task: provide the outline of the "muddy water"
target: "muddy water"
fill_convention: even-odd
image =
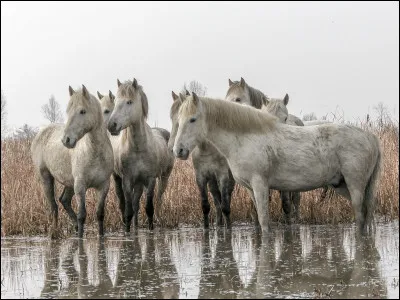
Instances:
[[[142,228],[129,236],[108,236],[101,240],[97,238],[88,238],[81,241],[75,238],[53,242],[45,238],[7,238],[1,240],[1,298],[101,298],[118,297],[141,298],[259,298],[273,297],[300,298],[328,297],[337,298],[396,298],[399,293],[399,223],[395,222],[378,224],[375,237],[368,239],[357,239],[355,226],[309,226],[295,225],[291,227],[280,225],[273,226],[269,237],[262,240],[250,225],[236,226],[230,231],[221,229],[205,231],[201,229],[183,228],[175,230],[156,230],[152,232]]]

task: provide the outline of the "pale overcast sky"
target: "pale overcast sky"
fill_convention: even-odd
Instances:
[[[117,88],[117,77],[122,81],[135,77],[142,86],[149,99],[150,114],[148,123],[170,129],[169,109],[172,101],[171,90],[179,91],[185,81],[197,80],[207,87],[208,96],[224,98],[228,87],[228,78],[239,80],[241,76],[252,86],[258,88],[271,97],[283,97],[286,92],[290,97],[288,108],[291,113],[300,116],[305,113],[315,112],[319,118],[328,113],[344,111],[346,120],[365,116],[381,100],[398,120],[399,80],[399,2],[339,2],[335,3],[309,2],[302,3],[266,2],[115,2],[5,2],[1,1],[1,87],[7,99],[8,123],[11,127],[27,123],[34,126],[48,124],[41,112],[41,107],[53,93],[64,112],[69,98],[68,85],[77,88],[84,84],[92,94],[105,93],[110,89],[115,93]]]

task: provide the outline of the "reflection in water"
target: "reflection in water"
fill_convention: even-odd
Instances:
[[[60,241],[49,241],[45,239],[2,239],[1,272],[1,296],[17,298],[35,297],[48,298],[212,298],[321,297],[328,295],[334,298],[383,297],[396,298],[399,290],[398,251],[399,247],[398,222],[378,225],[375,238],[355,238],[355,226],[304,226],[294,225],[275,228],[267,238],[262,238],[249,226],[238,226],[231,230],[219,229],[206,231],[199,229],[160,230],[153,232],[140,230],[129,237],[107,237],[103,239],[71,239]]]

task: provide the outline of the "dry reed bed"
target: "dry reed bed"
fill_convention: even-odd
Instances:
[[[47,234],[49,226],[48,207],[37,176],[35,175],[30,154],[30,141],[4,140],[1,145],[1,236]],[[161,216],[161,223],[155,226],[176,227],[180,224],[186,224],[196,226],[202,226],[203,218],[199,193],[197,187],[191,160],[185,161],[176,160],[164,198]],[[379,136],[383,152],[383,166],[381,179],[378,189],[376,209],[377,214],[381,215],[390,220],[399,217],[399,184],[398,180],[399,162],[399,138],[397,125],[389,125],[379,129],[375,127],[371,130]],[[333,193],[324,201],[319,201],[322,189],[301,193],[300,214],[301,218],[300,223],[317,224],[352,222],[353,218],[351,203],[347,200]],[[233,222],[246,222],[251,221],[251,213],[250,199],[247,193],[243,188],[236,186],[233,194],[231,206],[231,216]],[[107,200],[105,222],[107,232],[122,230],[121,217],[112,183]],[[97,223],[96,218],[94,192],[89,189],[86,202],[87,210],[86,228],[88,229]],[[270,207],[270,216],[272,221],[282,221],[281,204],[278,193],[274,190]],[[72,232],[72,225],[60,203],[59,206],[59,227],[68,228],[65,232]],[[139,218],[140,226],[145,226],[146,221],[143,197],[142,197],[140,214]],[[210,193],[209,198],[211,204],[210,221],[213,222],[215,218],[215,208]],[[56,188],[57,200],[61,192],[61,186],[57,183]],[[74,196],[73,201],[73,207],[76,212],[77,204]]]

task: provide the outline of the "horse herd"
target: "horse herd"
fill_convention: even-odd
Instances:
[[[163,128],[151,128],[146,121],[148,113],[148,101],[142,86],[136,80],[121,82],[117,79],[118,89],[115,97],[110,90],[106,96],[97,91],[98,99],[89,92],[84,85],[78,91],[69,86],[70,99],[68,103],[66,124],[51,124],[41,129],[32,142],[31,151],[33,162],[42,184],[44,193],[51,209],[52,224],[51,237],[55,236],[58,225],[58,206],[55,199],[54,180],[65,186],[59,199],[72,221],[81,239],[83,234],[86,215],[85,196],[87,188],[95,188],[97,203],[96,210],[100,237],[104,234],[104,209],[112,175],[126,233],[130,231],[131,221],[137,228],[140,198],[146,190],[146,212],[149,229],[153,229],[153,217],[158,218],[163,195],[176,158],[186,160],[191,152],[198,187],[200,192],[204,217],[204,227],[208,228],[210,206],[207,195],[207,185],[212,195],[217,213],[216,224],[230,226],[230,203],[235,182],[247,189],[252,199],[254,220],[265,235],[269,231],[268,210],[269,189],[279,190],[286,219],[290,222],[292,203],[296,219],[299,213],[300,192],[329,186],[352,202],[356,221],[362,234],[367,233],[373,219],[375,194],[381,166],[381,150],[378,138],[373,134],[354,126],[323,121],[316,124],[304,124],[298,117],[288,114],[287,106],[289,99],[288,94],[282,99],[270,98],[260,91],[249,86],[242,77],[240,81],[230,81],[225,101],[198,96],[194,93],[172,94],[173,101],[170,111],[172,126],[171,133]],[[74,194],[78,199],[78,214],[72,209],[71,202]],[[153,194],[158,180],[157,195]]]

